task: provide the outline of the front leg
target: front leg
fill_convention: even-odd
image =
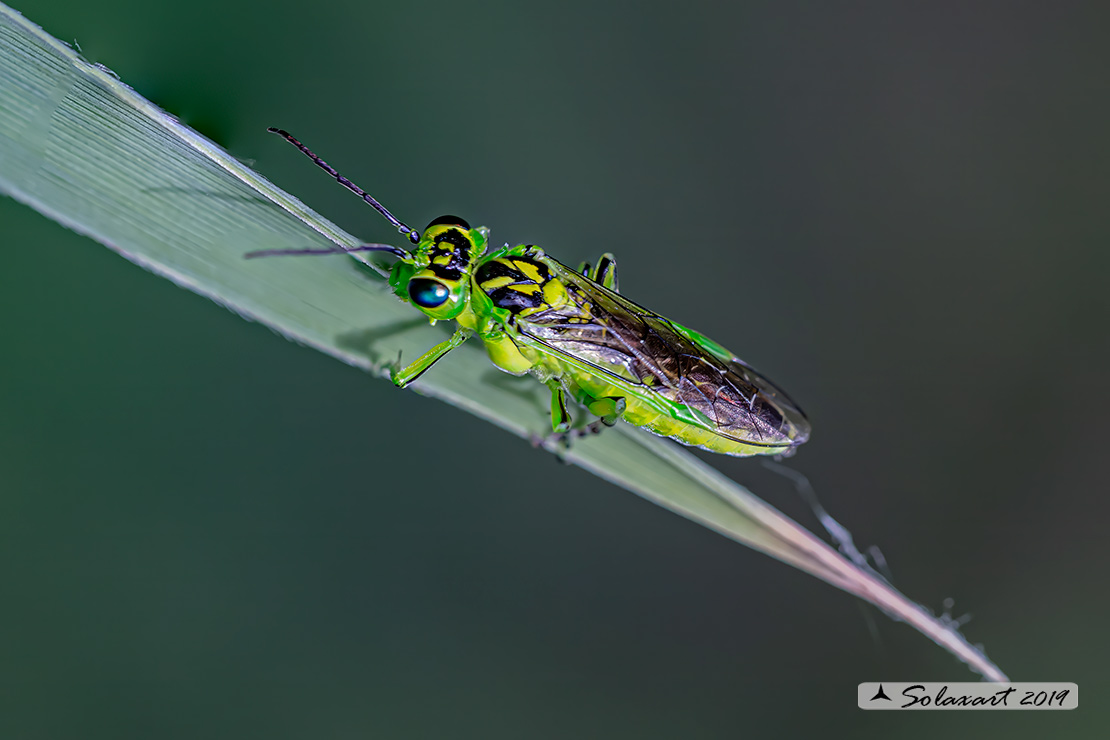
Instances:
[[[399,362],[390,369],[390,376],[393,383],[402,389],[415,380],[448,352],[464,343],[474,333],[467,329],[459,328],[449,339],[436,345],[407,367],[401,368]]]

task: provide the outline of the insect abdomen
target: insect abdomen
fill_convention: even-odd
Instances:
[[[657,396],[647,396],[627,393],[601,376],[582,372],[574,368],[563,365],[559,372],[552,374],[565,379],[594,397],[621,396],[626,400],[626,408],[622,418],[630,424],[642,427],[655,434],[674,439],[680,443],[714,452],[735,456],[746,456],[788,451],[792,445],[786,439],[780,447],[757,444],[748,444],[740,440],[727,437],[696,424],[688,407]],[[544,364],[549,365],[557,364],[548,359]]]

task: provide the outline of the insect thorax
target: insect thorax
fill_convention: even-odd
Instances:
[[[524,317],[546,310],[563,306],[567,300],[566,287],[542,261],[525,256],[505,256],[489,260],[479,266],[474,276],[476,284],[488,296],[495,307],[507,310],[514,316]]]

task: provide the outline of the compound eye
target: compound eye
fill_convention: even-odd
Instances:
[[[434,308],[440,306],[447,301],[450,296],[450,291],[443,283],[427,278],[415,278],[409,281],[407,288],[410,298],[416,305],[426,308]]]
[[[445,215],[435,219],[430,224],[429,222],[427,229],[437,225],[444,225],[459,226],[467,230],[470,230],[470,225],[463,219],[457,216],[451,215]]]

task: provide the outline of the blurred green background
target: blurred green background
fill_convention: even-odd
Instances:
[[[492,227],[495,242],[536,242],[568,264],[614,250],[625,294],[730,346],[789,390],[811,415],[815,435],[793,461],[860,543],[880,546],[902,591],[938,610],[946,597],[975,618],[964,629],[1015,680],[1078,681],[1085,708],[1068,714],[866,713],[854,707],[855,684],[865,680],[974,680],[949,654],[832,588],[569,467],[487,424],[292,344],[156,277],[5,198],[0,203],[5,262],[0,274],[0,738],[456,737],[460,738],[903,737],[1003,730],[1009,738],[1106,737],[1106,573],[1107,321],[1109,80],[1104,7],[992,4],[889,8],[880,3],[393,3],[328,4],[198,0],[190,4],[19,2],[18,9],[265,174],[367,241],[392,238],[386,224],[264,128],[284,126],[416,226],[446,211]],[[802,522],[816,526],[789,486],[751,461],[712,457],[714,464]]]

